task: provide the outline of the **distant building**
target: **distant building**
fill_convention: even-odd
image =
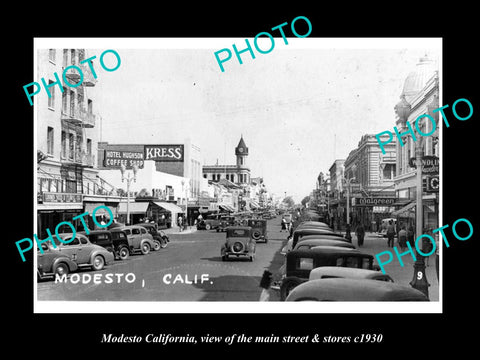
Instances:
[[[250,169],[247,165],[248,149],[242,136],[235,150],[236,161],[236,165],[219,165],[218,163],[214,165],[204,165],[202,170],[203,174],[203,177],[209,180],[217,182],[222,179],[225,179],[237,185],[246,185],[250,184]]]

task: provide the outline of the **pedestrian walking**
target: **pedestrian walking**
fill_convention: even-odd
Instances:
[[[363,223],[359,223],[359,224],[356,228],[357,243],[359,247],[363,246],[365,233],[365,230],[362,224]]]
[[[387,227],[387,243],[388,247],[393,247],[394,245],[395,227],[392,220],[389,220],[389,224]]]
[[[180,216],[178,217],[178,221],[179,231],[181,232],[183,229],[183,220],[182,216]]]
[[[349,223],[347,223],[346,226],[346,231],[345,238],[350,242],[352,242],[352,237],[350,231],[351,233],[351,228]]]
[[[398,243],[402,251],[403,253],[403,251],[407,246],[406,241],[407,243],[407,232],[404,225],[402,225],[400,230],[398,233]]]

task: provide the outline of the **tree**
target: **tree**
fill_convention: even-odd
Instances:
[[[302,199],[301,203],[305,208],[306,206],[306,204],[310,202],[310,196],[306,196]]]
[[[287,206],[288,207],[292,207],[296,204],[295,203],[291,196],[288,196],[284,198],[282,202],[286,204]]]

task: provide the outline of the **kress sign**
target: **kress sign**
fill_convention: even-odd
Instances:
[[[178,145],[144,145],[144,156],[145,160],[151,160],[163,162],[172,161],[180,161],[180,162],[184,160],[184,144]]]

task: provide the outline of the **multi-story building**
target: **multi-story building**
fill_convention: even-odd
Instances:
[[[414,160],[416,156],[414,147],[419,146],[423,149],[424,159],[428,159],[432,167],[423,170],[423,179],[427,180],[431,177],[436,177],[438,185],[439,149],[439,125],[429,137],[424,137],[417,134],[415,142],[410,134],[401,137],[403,145],[397,139],[396,143],[396,167],[397,171],[394,180],[396,197],[399,207],[393,214],[406,224],[412,224],[414,228],[417,190],[416,184],[417,170]],[[411,72],[405,80],[399,103],[394,107],[397,116],[396,125],[400,133],[408,132],[407,121],[415,130],[415,121],[420,115],[427,114],[433,116],[436,124],[440,124],[438,112],[432,112],[439,107],[439,80],[437,63],[426,56],[419,60],[414,71]],[[423,226],[425,230],[438,228],[438,187],[437,190],[423,193],[423,216],[424,222]],[[432,129],[432,122],[423,120],[420,124],[422,133],[430,133]]]
[[[57,224],[63,221],[69,221],[77,225],[78,220],[72,222],[72,218],[84,212],[84,196],[96,194],[101,188],[97,176],[96,160],[97,139],[94,90],[95,82],[88,68],[79,63],[88,56],[85,49],[39,49],[37,53],[37,82],[41,83],[40,79],[43,78],[48,87],[40,92],[34,99],[34,109],[36,118],[37,166],[37,234],[45,237],[47,228],[53,232]],[[76,65],[83,69],[84,78],[81,85],[74,87],[56,80],[61,79],[64,69],[71,65]],[[78,84],[80,75],[71,69],[64,74],[70,84]]]
[[[396,152],[396,145],[392,142],[385,147],[385,154],[383,154],[378,144],[377,140],[373,134],[365,134],[361,138],[356,149],[352,150],[344,163],[344,176],[346,180],[350,182],[350,197],[352,198],[351,209],[351,222],[353,226],[361,222],[367,229],[371,229],[373,222],[377,222],[382,218],[389,216],[394,209],[395,197],[394,184]]]
[[[218,181],[221,179],[225,179],[230,181],[235,184],[242,186],[250,184],[250,169],[247,165],[246,161],[248,156],[248,148],[245,143],[242,136],[235,150],[236,161],[236,165],[219,165],[218,163],[214,165],[203,165],[203,177],[209,180]]]

